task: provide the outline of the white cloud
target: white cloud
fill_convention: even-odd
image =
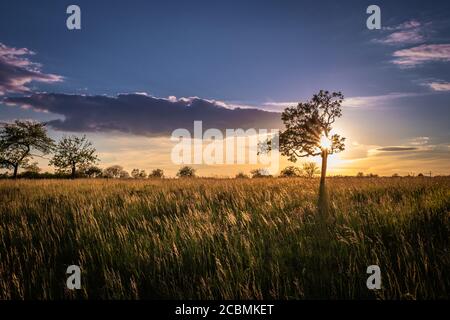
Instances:
[[[404,44],[419,43],[425,41],[425,30],[430,24],[423,24],[416,20],[410,20],[399,25],[392,27],[387,27],[382,30],[393,32],[383,38],[374,40],[375,42],[392,45]]]
[[[433,91],[450,91],[450,82],[431,82],[425,84],[430,87]]]
[[[429,45],[426,44],[406,49],[398,50],[393,53],[393,55],[395,58],[392,62],[397,65],[401,67],[412,67],[429,62],[434,62],[438,61],[445,62],[450,61],[450,44],[431,44]]]

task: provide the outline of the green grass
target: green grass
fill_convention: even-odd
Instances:
[[[0,181],[0,299],[70,299],[74,298],[161,299],[313,299],[424,299],[449,298],[450,286],[450,178],[333,178],[328,181],[331,211],[335,221],[324,226],[316,216],[318,181],[314,179],[266,179],[226,180],[200,179],[170,180],[98,180]],[[67,265],[78,264],[82,270],[82,290],[74,291],[65,290]],[[379,265],[382,273],[382,289],[374,291],[366,288],[366,267],[373,264]]]

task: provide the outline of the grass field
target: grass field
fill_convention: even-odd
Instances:
[[[73,298],[130,299],[140,298],[237,299],[307,299],[315,298],[372,299],[421,299],[450,298],[450,178],[331,178],[328,182],[331,209],[335,221],[325,225],[317,219],[318,179],[217,179],[160,180],[38,180],[0,181],[0,299],[69,299]],[[70,291],[65,288],[67,265],[78,264],[82,271],[82,290]],[[382,276],[382,290],[368,290],[366,286],[366,267],[375,264],[380,265]]]

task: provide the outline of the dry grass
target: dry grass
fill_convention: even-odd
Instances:
[[[384,299],[413,298],[422,299],[449,298],[450,178],[444,178],[334,178],[329,180],[331,210],[335,216],[335,222],[326,226],[326,233],[316,217],[318,180],[294,179],[213,180],[209,179],[122,181],[118,180],[36,181],[0,181],[0,299],[117,298],[121,299],[148,298],[230,299],[375,298]],[[82,289],[78,291],[65,290],[66,268],[72,264],[80,265],[82,270]],[[372,291],[366,288],[366,267],[378,263],[382,272],[382,290]]]

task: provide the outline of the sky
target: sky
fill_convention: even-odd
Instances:
[[[170,161],[174,142],[170,140],[171,132],[178,128],[192,129],[194,120],[202,120],[204,129],[260,128],[280,128],[280,113],[284,108],[309,99],[321,89],[344,93],[343,116],[336,122],[335,131],[347,138],[345,151],[330,158],[329,173],[352,175],[360,172],[384,175],[429,173],[450,175],[450,134],[448,126],[450,115],[450,1],[234,1],[49,1],[4,0],[0,4],[0,122],[28,119],[48,122],[49,134],[56,139],[72,134],[87,135],[99,152],[101,168],[118,163],[128,170],[135,168],[150,170],[160,167],[172,176],[180,166]],[[240,171],[248,172],[255,165],[196,165],[200,176],[231,176]],[[368,30],[366,7],[375,3],[381,8],[381,30]],[[81,30],[68,30],[66,8],[73,3],[81,8]],[[47,159],[36,159],[45,170],[50,170]],[[281,167],[289,165],[287,159],[281,159]]]

